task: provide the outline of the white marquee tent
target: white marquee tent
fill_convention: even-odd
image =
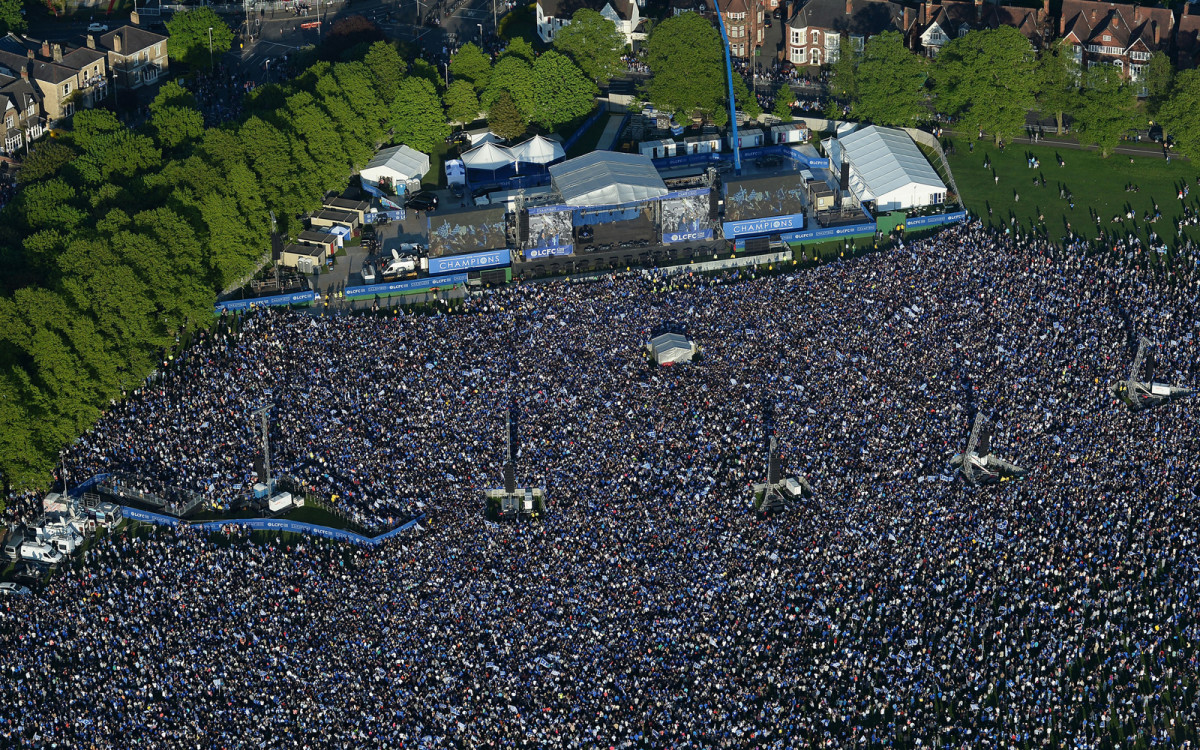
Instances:
[[[377,186],[381,178],[388,177],[394,185],[401,186],[410,179],[423,177],[430,169],[430,157],[404,145],[381,149],[360,172],[360,177]]]
[[[511,151],[505,147],[499,146],[491,142],[487,142],[462,154],[462,160],[467,168],[488,171],[496,171],[512,164],[516,161]]]
[[[511,148],[511,152],[516,161],[531,164],[549,164],[565,157],[565,152],[561,144],[554,140],[538,135],[536,135],[530,139]]]
[[[903,130],[869,126],[829,142],[828,149],[834,174],[839,174],[843,160],[850,163],[849,178],[850,188],[862,201],[872,200],[876,202],[876,210],[880,212],[939,204],[945,201],[947,187],[910,137]]]
[[[576,206],[598,206],[624,204],[658,198],[669,192],[649,157],[638,154],[602,151],[596,151],[549,167],[553,186],[559,193],[566,204]]]

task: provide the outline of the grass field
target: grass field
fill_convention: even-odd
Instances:
[[[1091,240],[1098,236],[1098,228],[1109,234],[1118,230],[1122,236],[1135,232],[1146,242],[1152,229],[1172,248],[1176,243],[1176,220],[1182,217],[1184,202],[1195,210],[1200,200],[1200,168],[1186,161],[1146,157],[1112,156],[1105,159],[1095,152],[1011,144],[1002,152],[990,144],[977,143],[971,152],[965,141],[957,141],[949,160],[966,208],[993,226],[1009,225],[1014,216],[1024,231],[1029,231],[1043,214],[1045,230],[1051,239],[1061,239],[1067,235],[1069,221],[1071,230]],[[1040,168],[1030,169],[1025,161],[1027,152],[1040,159]],[[1144,221],[1146,213],[1153,216],[1156,203],[1162,216],[1156,224]],[[1186,183],[1192,192],[1183,202],[1178,199],[1177,191]],[[1061,187],[1074,197],[1074,209],[1059,196]],[[1200,241],[1200,228],[1189,226],[1187,237]],[[1139,192],[1125,192],[1129,183],[1137,184]],[[1034,185],[1034,177],[1045,178],[1045,187]],[[1130,207],[1135,211],[1135,220],[1125,219]],[[1120,216],[1121,222],[1113,224],[1113,216]],[[1059,167],[1060,156],[1066,166]]]

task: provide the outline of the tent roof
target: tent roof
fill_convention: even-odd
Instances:
[[[877,198],[908,185],[915,184],[945,188],[943,182],[909,136],[901,130],[869,126],[838,139],[843,158],[848,158],[860,175],[871,197]]]
[[[536,135],[530,139],[509,149],[516,160],[521,162],[539,164],[547,164],[565,157],[565,152],[561,144],[556,141],[540,135]]]
[[[669,192],[649,157],[637,154],[602,151],[596,151],[549,167],[552,183],[567,204],[579,206],[611,205],[629,203],[660,197]]]
[[[462,154],[462,160],[468,168],[486,170],[496,170],[514,163],[515,159],[511,151],[507,148],[495,144],[489,141],[482,144]]]
[[[391,169],[407,179],[424,176],[430,169],[430,160],[428,156],[404,145],[381,149],[370,161],[363,171],[381,168]]]

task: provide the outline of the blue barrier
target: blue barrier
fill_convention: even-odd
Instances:
[[[964,221],[967,215],[966,211],[960,211],[947,214],[941,214],[932,216],[916,217],[906,218],[904,223],[905,229],[911,229],[925,227],[937,226]]]
[[[436,278],[425,278],[405,281],[382,283],[362,286],[348,287],[343,291],[346,297],[354,297],[411,293],[427,290],[435,287],[440,288],[465,284],[467,280],[467,274],[453,274]]]
[[[631,114],[627,112],[624,116],[620,125],[616,131],[610,144],[604,150],[616,151],[620,141],[621,136],[624,132],[631,118]]]
[[[101,482],[106,480],[112,475],[108,473],[104,473],[95,475],[86,480],[75,487],[68,490],[68,495],[72,497],[80,497],[82,494]]]
[[[275,306],[310,303],[315,299],[315,293],[311,291],[277,295],[248,299],[220,302],[215,305],[215,310],[218,314],[223,311],[248,309],[252,306]]]
[[[216,532],[229,525],[244,526],[256,531],[279,531],[304,534],[340,541],[375,546],[414,526],[426,516],[423,514],[402,525],[375,537],[369,537],[353,532],[311,524],[280,519],[230,519],[192,523],[173,517],[148,511],[122,506],[122,515],[130,520],[174,528],[183,525],[199,528],[207,532]]]
[[[594,125],[599,118],[605,114],[604,107],[599,107],[594,113],[587,118],[577,131],[568,138],[563,144],[564,151],[569,150],[582,136],[586,131]]]
[[[795,243],[841,237],[872,235],[877,231],[877,226],[873,224],[858,224],[845,226],[815,229],[779,235],[781,240],[788,243]]]

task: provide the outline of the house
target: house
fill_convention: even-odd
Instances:
[[[766,11],[762,0],[716,0],[726,29],[731,57],[748,58],[754,56],[754,51],[762,45],[765,31],[764,19]]]
[[[3,140],[0,144],[0,155],[12,155],[43,134],[45,126],[41,110],[41,95],[37,87],[29,82],[25,70],[20,78],[0,74],[0,117],[3,124]]]
[[[347,227],[353,232],[357,232],[360,224],[359,215],[353,212],[330,209],[323,209],[310,215],[309,219],[311,227],[315,229],[322,228],[329,228],[340,225]]]
[[[1028,39],[1035,49],[1045,48],[1054,37],[1055,29],[1049,6],[1049,0],[1043,0],[1042,8],[1008,6],[982,0],[943,0],[937,4],[927,1],[919,7],[917,28],[914,37],[919,43],[913,47],[921,49],[928,57],[935,57],[942,46],[972,30],[991,29],[1007,26],[1015,27]]]
[[[787,59],[795,65],[819,66],[837,61],[840,56],[840,43],[842,35],[847,35],[854,51],[861,53],[867,38],[885,31],[899,31],[907,35],[915,25],[917,20],[913,9],[888,0],[811,0],[795,13],[785,29],[787,53]]]
[[[62,119],[71,117],[77,107],[91,108],[108,94],[107,65],[104,56],[85,48],[70,48],[60,43],[40,42],[11,33],[0,40],[0,75],[23,80],[35,88],[44,128],[49,128]]]
[[[1178,28],[1176,38],[1176,67],[1181,70],[1195,67],[1200,56],[1200,14],[1190,14],[1191,3],[1185,3],[1178,22]]]
[[[1170,9],[1117,4],[1090,0],[1063,0],[1060,30],[1061,38],[1071,46],[1076,63],[1083,69],[1089,69],[1097,65],[1113,65],[1120,69],[1125,77],[1133,81],[1141,79],[1151,55],[1157,51],[1167,52],[1175,32],[1175,17]]]
[[[762,130],[756,127],[752,127],[737,130],[738,148],[743,149],[769,145]],[[732,149],[732,133],[730,136]]]
[[[88,34],[87,39],[88,47],[103,53],[107,56],[109,67],[112,71],[114,85],[126,90],[133,90],[152,85],[164,80],[168,68],[167,37],[138,27],[127,25],[99,36]]]
[[[631,46],[635,39],[645,39],[645,34],[638,29],[641,19],[639,4],[631,0],[536,0],[536,21],[538,34],[542,41],[549,44],[558,30],[571,22],[572,17],[577,10],[587,8],[598,11],[601,15],[614,23],[617,29],[625,38],[627,44]]]

